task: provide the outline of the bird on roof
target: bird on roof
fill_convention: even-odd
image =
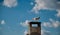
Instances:
[[[40,19],[40,17],[36,17],[32,19],[35,20],[35,21]]]

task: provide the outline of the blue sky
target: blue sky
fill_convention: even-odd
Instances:
[[[60,33],[59,34],[60,30],[59,32],[60,26],[60,0],[0,0],[0,35],[25,35],[26,34],[28,29],[28,25],[27,22],[32,21],[33,21],[32,18],[40,16],[41,17],[39,21],[40,23],[41,21],[42,26],[41,24],[41,29],[42,35],[59,35]]]

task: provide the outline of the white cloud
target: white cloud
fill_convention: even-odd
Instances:
[[[17,0],[4,0],[3,5],[11,8],[12,7],[18,6],[17,5]]]
[[[33,12],[38,13],[38,11],[42,9],[53,10],[60,10],[60,2],[56,0],[35,0],[35,4],[36,3],[34,7],[32,9]],[[60,13],[59,15],[60,11],[59,13],[58,11],[58,16],[60,16]]]
[[[48,27],[52,27],[56,28],[60,26],[60,22],[59,21],[55,21],[52,19],[50,19],[50,22],[45,22],[44,21],[43,26]]]
[[[50,35],[50,31],[42,30],[41,31],[41,35]]]
[[[54,21],[56,22],[52,22],[54,23],[52,24],[55,28],[59,26],[60,26],[60,22],[58,21]]]
[[[19,24],[25,27],[29,25],[27,24],[31,21],[27,20],[24,22],[22,22]]]
[[[42,24],[46,27],[52,27],[51,23],[47,22],[45,22]]]
[[[25,29],[24,34],[24,35],[28,35],[26,34],[28,33]]]
[[[52,19],[50,19],[50,21],[52,24],[52,26],[56,28],[56,27],[60,26],[60,22],[59,21],[55,21]]]
[[[58,17],[60,17],[60,10],[57,10],[58,13],[55,15]]]
[[[37,11],[43,8],[45,8],[45,3],[43,1],[39,0],[35,0],[36,3],[35,6],[34,6],[32,11],[35,11],[35,13],[39,12]]]
[[[2,19],[1,24],[5,24],[5,21],[3,20]]]

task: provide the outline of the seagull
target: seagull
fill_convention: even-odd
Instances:
[[[35,21],[40,19],[40,17],[36,17],[32,19],[35,20]]]

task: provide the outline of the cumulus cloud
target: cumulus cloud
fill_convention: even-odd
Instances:
[[[42,24],[46,27],[52,27],[51,23],[47,22],[45,22]]]
[[[19,24],[25,27],[29,25],[27,24],[31,21],[27,20],[24,22],[22,22]]]
[[[43,26],[46,27],[52,27],[56,28],[60,26],[60,22],[59,21],[55,21],[52,19],[50,19],[50,22],[43,22]]]
[[[28,35],[26,34],[28,33],[25,29],[24,34],[24,35]]]
[[[5,24],[5,21],[3,20],[2,19],[1,24]]]
[[[50,35],[50,31],[42,30],[41,31],[41,35]]]
[[[60,10],[60,2],[57,0],[35,0],[35,4],[36,3],[34,7],[32,9],[33,12],[38,13],[38,11],[42,9],[53,10]],[[59,17],[60,15],[58,11]]]
[[[57,10],[58,13],[55,15],[58,17],[60,17],[60,10]]]
[[[11,8],[12,7],[18,6],[17,5],[17,0],[4,0],[3,3],[3,5]]]

